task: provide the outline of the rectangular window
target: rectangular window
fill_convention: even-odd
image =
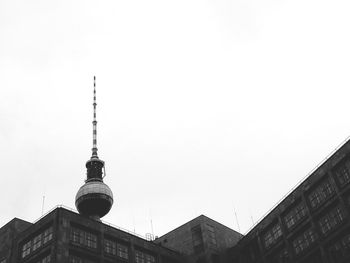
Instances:
[[[71,230],[70,239],[73,243],[90,248],[96,249],[97,247],[97,236],[89,232],[73,227]]]
[[[90,248],[97,248],[97,236],[91,233],[87,232],[85,232],[86,246]]]
[[[43,236],[43,244],[45,244],[51,240],[52,240],[53,234],[53,229],[54,228],[50,227],[44,231]]]
[[[265,233],[263,237],[265,248],[269,248],[271,246],[282,236],[282,232],[281,227],[279,223],[277,223],[270,229]]]
[[[25,243],[22,247],[22,258],[26,257],[27,256],[31,253],[35,251],[52,239],[52,227],[49,227],[40,233],[30,240]]]
[[[208,232],[209,244],[213,246],[214,247],[218,246],[217,245],[217,243],[215,229],[214,227],[210,225],[206,225],[207,227]]]
[[[332,210],[327,214],[319,220],[319,224],[321,229],[322,234],[326,235],[329,234],[330,231],[334,229],[344,220],[345,216],[345,214],[342,208],[338,206]]]
[[[315,232],[311,229],[308,229],[302,234],[293,240],[292,244],[295,252],[297,255],[304,251],[306,249],[312,244],[316,241],[316,236]]]
[[[316,208],[318,207],[331,196],[334,192],[335,191],[329,180],[328,179],[323,182],[313,191],[309,194],[308,198],[310,202],[310,204],[312,208]]]
[[[31,240],[29,241],[23,245],[22,250],[22,258],[23,258],[30,254],[31,252]]]
[[[155,257],[147,253],[142,252],[142,251],[135,250],[135,262],[138,263],[155,263]]]
[[[117,256],[124,259],[128,259],[129,258],[128,251],[128,247],[124,245],[117,243]]]
[[[288,229],[292,228],[295,225],[304,218],[307,214],[307,212],[306,207],[304,203],[300,203],[300,204],[293,208],[284,218],[285,223]]]
[[[104,251],[108,254],[112,255],[116,255],[116,246],[117,248],[116,242],[109,240],[105,240],[104,243],[105,241]]]
[[[42,234],[40,234],[34,238],[33,241],[33,249],[32,247],[33,251],[34,251],[41,247],[42,243]]]
[[[192,237],[193,246],[195,253],[200,252],[204,250],[203,238],[202,235],[201,227],[199,224],[191,229]]]
[[[340,164],[335,168],[335,173],[340,186],[344,186],[350,182],[350,160],[346,160]]]

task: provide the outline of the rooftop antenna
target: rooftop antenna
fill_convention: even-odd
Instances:
[[[251,219],[253,226],[255,225],[255,222],[252,214],[251,211],[249,211]]]
[[[149,211],[150,215],[150,219],[151,231],[153,237],[154,237],[154,233],[153,224],[152,217],[151,208]]]
[[[154,238],[154,232],[152,219],[150,219],[151,227],[152,235]]]
[[[134,235],[136,233],[135,222],[135,217],[133,214],[133,229]]]
[[[240,227],[239,223],[238,218],[235,207],[234,208],[234,212],[237,224],[239,234],[240,233],[241,233]]]
[[[41,216],[43,215],[44,211],[44,205],[45,199],[45,195],[43,195],[42,203],[42,207]]]

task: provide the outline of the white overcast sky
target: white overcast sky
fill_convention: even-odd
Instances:
[[[104,220],[143,235],[151,230],[152,219],[155,235],[161,235],[199,215],[204,214],[234,229],[239,230],[234,214],[236,209],[241,232],[245,232],[277,202],[350,134],[350,33],[350,2],[346,0],[188,0],[72,1],[32,1],[0,0],[0,131],[1,159],[0,226],[17,216],[32,222],[41,216],[43,195],[45,213],[60,203],[73,208],[75,195],[85,178],[85,162],[91,157],[92,137],[92,97],[93,75],[97,75],[98,121],[98,137],[99,155],[106,163],[107,176],[105,181],[113,191],[116,202]]]

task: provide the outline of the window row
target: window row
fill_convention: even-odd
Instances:
[[[135,250],[135,262],[138,263],[153,263],[157,262],[155,261],[155,257],[154,256],[144,252],[137,250]]]
[[[97,235],[94,234],[83,230],[78,228],[72,227],[71,230],[70,234],[70,238],[71,242],[78,245],[88,247],[86,248],[91,248],[96,249],[97,247]]]
[[[333,209],[319,220],[318,223],[319,223],[322,234],[326,235],[330,233],[330,231],[336,228],[341,223],[342,223],[345,218],[345,213],[343,209],[339,206]]]
[[[337,206],[325,215],[318,220],[318,224],[323,235],[327,235],[331,233],[335,229],[344,221],[346,217],[344,209],[340,206]],[[296,254],[300,253],[310,246],[316,239],[316,233],[312,229],[308,229],[308,230],[304,232],[292,241],[293,247]],[[269,248],[273,244],[275,243],[278,238],[283,234],[279,225],[280,224],[276,224],[268,232],[267,231],[263,237],[265,248]]]
[[[126,246],[111,240],[106,239],[104,243],[104,252],[110,255],[117,256],[124,259],[128,259],[129,257],[128,247]]]
[[[318,207],[330,197],[334,194],[335,190],[329,179],[325,179],[321,184],[317,186],[317,188],[312,191],[308,196],[308,198],[312,209],[313,208],[314,209]]]
[[[265,233],[263,237],[264,243],[265,248],[268,248],[272,245],[282,236],[282,232],[281,227],[279,223],[277,223],[270,229]]]
[[[192,228],[191,229],[192,238],[193,248],[196,254],[204,250],[204,246],[202,233],[201,226],[199,225],[197,225]]]
[[[341,187],[342,187],[349,183],[350,181],[350,160],[345,160],[336,167],[334,171],[337,179],[337,181]]]
[[[140,250],[135,250],[135,263],[155,263],[156,261],[155,257],[152,255],[145,252],[139,251]],[[90,259],[85,258],[80,256],[74,255],[70,255],[69,258],[69,263],[95,263],[95,261]],[[41,262],[44,263],[50,263],[48,262]],[[123,259],[127,259],[129,258],[125,258]]]
[[[304,218],[306,217],[307,213],[307,209],[304,203],[300,203],[289,212],[284,218],[285,223],[287,228],[289,229],[296,225],[299,222]]]
[[[300,254],[302,252],[312,245],[316,240],[316,233],[312,230],[314,229],[308,229],[300,235],[295,238],[292,242],[293,248],[296,255]]]
[[[53,229],[54,228],[50,227],[48,228],[37,235],[33,238],[26,242],[22,247],[22,258],[23,258],[29,255],[51,240],[53,236]]]
[[[214,227],[210,225],[206,225],[207,230],[208,232],[209,244],[214,247],[218,246],[217,245],[217,243],[215,229]]]

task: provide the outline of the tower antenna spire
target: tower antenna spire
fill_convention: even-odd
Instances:
[[[97,104],[96,99],[96,76],[94,76],[94,83],[93,100],[93,122],[92,120],[93,128],[93,143],[92,154],[92,158],[98,158],[97,151],[98,151],[97,144],[97,126],[96,109]]]

